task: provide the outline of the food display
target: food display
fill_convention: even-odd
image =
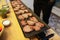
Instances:
[[[21,23],[21,25],[26,25],[28,23],[26,21],[22,20]]]
[[[39,22],[38,21],[35,17],[32,17],[29,19],[35,22]]]
[[[26,25],[25,27],[24,25],[23,31],[26,32],[30,32],[34,30],[28,25]]]
[[[25,9],[27,8],[25,7],[21,7],[20,9],[24,10]],[[25,10],[25,11],[26,11],[27,10]]]
[[[34,21],[28,20],[27,21],[28,25],[34,25],[36,23]]]
[[[22,14],[22,15],[24,18],[28,18],[28,15],[26,14]]]
[[[36,34],[37,34],[42,30],[44,30],[41,28],[45,28],[45,24],[40,21],[39,20],[33,13],[29,11],[27,7],[20,1],[16,0],[18,1],[15,0],[10,2],[12,3],[11,4],[15,13],[17,19],[20,25],[20,27],[21,27],[23,32],[26,37],[30,37]]]
[[[23,20],[24,18],[21,14],[20,16],[19,14],[18,19]]]
[[[40,31],[42,29],[38,26],[34,26],[33,29],[36,31]]]

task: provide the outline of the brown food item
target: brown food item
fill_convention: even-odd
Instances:
[[[27,12],[28,16],[32,16],[32,13],[28,13]]]
[[[19,3],[17,6],[20,7]]]
[[[21,7],[22,10],[26,9],[26,7]]]
[[[44,27],[44,24],[43,24],[39,22],[37,22],[36,25],[37,26],[41,27],[40,28]]]
[[[35,30],[34,29],[33,27],[35,26],[29,25],[31,29]]]
[[[20,11],[18,11],[14,13],[18,14],[17,15],[21,14]]]
[[[17,2],[21,5],[22,4],[20,0],[17,0]]]
[[[15,13],[17,14],[20,15],[18,14],[23,14],[25,12],[22,10],[20,10]]]
[[[35,22],[35,23],[39,21],[34,17],[32,17],[29,19]]]
[[[35,26],[32,28],[36,31],[39,31],[40,29],[40,27],[36,26]]]
[[[15,7],[14,10],[14,11],[18,11],[19,9],[19,7]]]
[[[11,5],[15,8],[17,6],[14,4]]]
[[[20,5],[18,4],[19,5],[15,5],[20,8]]]
[[[19,3],[15,1],[10,2],[15,5],[17,5]]]
[[[17,5],[18,11],[20,9],[19,5],[18,7]]]
[[[23,14],[25,12],[23,10],[19,10],[19,12]]]
[[[28,23],[26,21],[22,20],[21,23],[22,25],[26,25]]]
[[[21,5],[22,5],[22,3],[18,3]]]
[[[43,27],[46,26],[42,23],[40,23],[42,28]]]
[[[28,15],[26,14],[22,14],[22,15],[24,18],[28,18]]]
[[[36,31],[38,31],[42,29],[38,26],[30,26],[30,28]]]
[[[23,31],[25,32],[29,32],[34,31],[29,27],[31,26],[28,25],[24,26]]]
[[[29,20],[27,21],[28,25],[34,25],[36,23],[30,20]]]
[[[25,18],[21,15],[20,15],[17,17],[21,20],[23,20]]]
[[[18,15],[21,13],[18,12],[14,12]]]
[[[17,1],[13,1],[11,3],[13,4]]]
[[[13,3],[16,1],[12,1],[11,3],[13,7],[15,7],[17,6]]]
[[[27,12],[25,13],[29,12],[26,8],[24,11],[25,12]]]
[[[38,21],[35,25],[39,27],[41,27],[40,21],[39,23]]]
[[[25,6],[21,4],[20,6],[21,8]]]
[[[12,4],[18,5],[18,2],[16,1]]]

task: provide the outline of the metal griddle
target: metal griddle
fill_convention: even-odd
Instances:
[[[31,12],[33,11],[29,8],[20,0],[21,2],[28,10],[30,12],[37,18],[39,22],[43,23],[43,24],[46,26],[40,29],[42,30],[36,31],[32,31],[28,33],[27,33],[23,31],[23,27],[20,23],[20,20],[18,19],[18,15],[15,14],[19,24],[22,30],[25,37],[29,38],[36,35],[37,34],[50,28],[47,24],[40,19],[34,12]],[[10,1],[11,3],[11,0]]]

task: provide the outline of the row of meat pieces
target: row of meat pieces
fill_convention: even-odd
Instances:
[[[34,17],[30,17],[29,20],[21,20],[21,24],[24,25],[28,24],[29,25],[33,25],[39,21]]]
[[[40,31],[42,27],[43,29],[44,26],[45,25],[39,22],[38,22],[34,25],[26,25],[23,27],[23,31],[26,32],[36,31]]]
[[[15,7],[17,6],[15,5],[19,5],[23,4],[19,1],[11,1],[12,6]]]
[[[12,7],[13,6],[16,8],[13,8],[15,13],[18,15],[20,14],[29,13],[29,12],[24,5],[15,4],[15,7],[13,3]],[[21,7],[21,8],[20,9],[20,7]]]
[[[30,13],[29,12],[26,8],[25,10],[19,10],[14,12],[17,14],[17,15],[26,13]]]
[[[13,8],[14,8],[15,11],[18,11],[16,10],[22,9],[22,10],[27,8],[25,7],[24,6],[24,5],[20,3],[20,4],[16,1],[12,1],[11,3]]]
[[[14,10],[15,11],[17,11],[21,9],[22,10],[26,9],[26,7],[22,5],[15,5]]]
[[[22,20],[21,23],[21,25],[24,25],[23,30],[25,32],[30,32],[34,30],[37,31],[42,30],[40,29],[44,27],[44,24],[40,22],[38,22],[38,21],[35,17],[31,17],[30,20],[24,21],[26,20]]]
[[[24,7],[24,5],[21,4],[21,5],[17,2],[16,1],[12,1],[12,6],[14,6],[15,8],[13,8],[16,14],[19,15],[18,17],[20,19],[28,18],[28,16],[32,16],[32,14],[27,9],[25,9],[26,7]],[[22,9],[19,9],[21,7]],[[21,16],[20,14],[22,14]],[[14,5],[16,5],[14,6]],[[14,4],[13,4],[14,3]],[[16,6],[16,7],[15,6]]]
[[[32,14],[30,13],[25,13],[27,14],[18,15],[18,19],[23,20],[32,16]]]

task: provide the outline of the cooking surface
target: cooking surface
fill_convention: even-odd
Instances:
[[[31,36],[33,36],[39,33],[39,32],[49,29],[49,26],[47,26],[43,22],[41,22],[41,20],[36,15],[34,15],[34,13],[29,9],[22,2],[19,1],[19,3],[17,3],[17,1],[10,1],[18,21],[20,25],[21,24],[20,26],[22,28],[23,33],[24,33],[25,37],[29,37],[30,38]],[[34,16],[38,20],[38,22],[40,22],[40,24],[39,25],[43,24],[44,25],[43,27],[41,26],[41,28],[40,28],[41,30],[36,31],[37,29],[34,24],[34,26],[36,30],[34,30],[30,32],[24,32],[23,28],[24,26],[21,24],[21,21],[23,19],[24,21],[27,21]],[[21,9],[22,7],[26,7],[26,9],[25,10],[28,10],[28,12],[24,12],[22,13],[22,11],[25,11]],[[28,13],[31,13],[32,14],[32,17],[31,16],[30,17],[29,16],[26,18],[26,16]],[[20,11],[21,13],[20,14],[16,14],[16,12],[18,12],[19,10],[22,10],[22,11]],[[20,7],[17,8],[16,10],[17,5],[19,5]],[[21,18],[21,15],[22,17],[25,17],[25,18]],[[31,21],[29,23],[32,24]],[[23,6],[21,7],[22,4]],[[16,4],[16,5],[13,5]],[[14,8],[15,8],[15,11]],[[13,4],[13,3],[15,3]],[[17,10],[18,9],[18,11]],[[37,26],[37,27],[39,27]],[[15,6],[15,7],[14,6]],[[25,14],[25,15],[24,14]],[[20,17],[19,16],[20,16]],[[24,20],[25,19],[25,20]],[[36,23],[35,23],[36,24]],[[28,24],[27,24],[28,25]],[[31,25],[30,25],[31,26]],[[28,28],[27,29],[28,29]]]

